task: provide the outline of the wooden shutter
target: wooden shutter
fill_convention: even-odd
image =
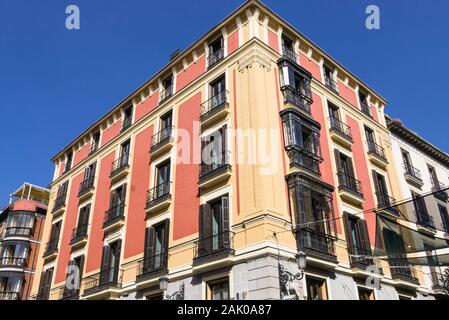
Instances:
[[[121,203],[123,206],[126,202],[127,185],[127,184],[128,183],[126,183],[122,185],[122,191],[120,197],[121,195]]]
[[[153,261],[155,261],[151,258],[154,256],[154,252],[155,232],[154,227],[148,227],[146,230],[145,237],[145,241],[144,262],[144,271],[150,271],[153,267]]]
[[[373,169],[372,173],[374,186],[375,188],[375,193],[378,194],[379,194],[380,191],[379,186],[379,182],[377,174]]]
[[[89,204],[85,207],[85,211],[83,216],[83,220],[81,221],[82,225],[87,226],[89,223],[89,219],[91,207],[91,204]]]
[[[224,196],[222,199],[221,213],[222,223],[222,232],[225,232],[230,230],[229,209],[229,198],[228,196]]]
[[[84,269],[85,259],[85,255],[81,255],[83,256],[80,256],[79,267],[79,285],[78,290],[80,289],[81,283],[83,277]]]
[[[43,300],[45,292],[44,293],[45,288],[45,285],[47,281],[48,273],[49,270],[47,270],[41,273],[41,277],[38,292],[38,298]]]
[[[119,278],[120,268],[121,248],[122,244],[122,240],[121,239],[116,242],[116,251],[115,256],[116,256],[114,268],[114,276],[113,280],[114,282],[118,282]]]
[[[336,149],[335,148],[334,152],[336,163],[337,172],[341,172],[343,171],[342,168],[340,156],[340,152]]]
[[[209,204],[205,204],[200,206],[200,213],[199,218],[200,222],[199,227],[199,245],[198,250],[200,254],[204,253],[209,251],[212,244],[212,238],[211,240],[212,232],[211,209]]]
[[[228,164],[229,160],[228,158],[227,160],[227,125],[224,125],[221,130],[222,140],[222,147],[221,145],[222,153],[222,164]]]
[[[360,219],[357,223],[356,227],[358,232],[357,232],[359,236],[360,244],[359,244],[362,250],[364,255],[371,255],[371,246],[370,241],[368,228],[366,220],[362,219]]]
[[[164,222],[164,238],[163,251],[164,253],[168,253],[170,237],[170,220],[168,219],[167,218]]]
[[[352,235],[351,231],[351,224],[350,217],[349,213],[345,212],[343,214],[343,218],[345,229],[346,239],[348,248],[348,252],[352,254],[354,253],[354,248],[356,244],[353,243]]]
[[[107,282],[109,273],[109,268],[111,249],[109,245],[105,245],[103,248],[102,258],[100,276],[100,284]]]

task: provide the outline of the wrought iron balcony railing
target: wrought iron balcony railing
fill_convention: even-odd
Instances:
[[[321,156],[316,154],[312,151],[306,149],[296,145],[292,145],[286,147],[288,151],[290,162],[292,166],[298,166],[314,173],[320,176],[320,169],[319,164],[324,160]]]
[[[284,97],[284,102],[286,103],[290,103],[294,105],[309,114],[311,114],[311,107],[312,99],[308,95],[296,90],[289,86],[285,86],[280,90],[282,90]]]
[[[329,235],[323,234],[307,228],[301,228],[296,231],[297,235],[297,241],[299,249],[312,256],[329,260],[336,261],[337,259],[335,249],[335,238]]]
[[[170,126],[168,127],[163,129],[152,137],[151,151],[157,150],[159,148],[163,145],[167,143],[173,138],[174,126]]]
[[[404,163],[403,166],[404,170],[404,174],[407,176],[410,176],[417,180],[422,181],[422,178],[420,170],[408,164]]]
[[[225,52],[223,47],[213,53],[210,54],[207,59],[208,63],[208,68],[211,68],[217,64],[224,59],[224,56]]]
[[[24,227],[10,227],[6,228],[4,237],[30,237],[33,231],[33,229],[32,228]]]
[[[223,254],[228,255],[232,254],[233,250],[233,245],[234,233],[230,231],[225,231],[202,239],[198,239],[194,244],[194,259],[196,260],[204,258]]]
[[[106,211],[104,218],[103,228],[105,228],[109,226],[117,221],[122,220],[124,219],[125,209],[125,204],[121,204],[113,207]]]
[[[137,279],[138,281],[160,272],[164,272],[167,270],[168,256],[167,250],[163,252],[150,257],[147,257],[139,261],[138,260]]]
[[[60,195],[55,199],[53,210],[52,211],[53,213],[57,211],[63,207],[65,206],[66,198],[67,194],[65,193],[64,193]]]
[[[350,260],[350,264],[352,268],[357,268],[363,270],[365,270],[367,267],[375,265],[375,263],[373,257],[372,251],[358,246],[348,246],[348,251]]]
[[[445,202],[449,200],[449,196],[447,192],[446,190],[445,192],[446,186],[437,180],[432,178],[431,177],[432,191],[433,192],[435,197]]]
[[[91,276],[87,277],[83,279],[84,285],[84,290],[83,295],[88,295],[100,291],[104,289],[113,288],[121,288],[121,284],[119,280],[119,275],[120,269],[112,267],[114,268],[109,268]]]
[[[80,186],[78,195],[79,197],[84,195],[92,189],[94,185],[95,177],[96,176],[90,176],[80,183]]]
[[[228,91],[224,90],[219,93],[208,100],[201,105],[201,118],[206,118],[217,110],[219,109],[227,103]]]
[[[432,270],[431,272],[432,286],[432,290],[437,291],[445,291],[449,294],[449,279],[446,275]],[[448,274],[449,276],[449,274],[446,270],[446,274]]]
[[[372,154],[385,160],[386,161],[387,159],[385,154],[385,150],[383,147],[372,141],[367,141],[368,149],[368,153]]]
[[[95,143],[91,143],[90,147],[89,156],[95,153],[99,148],[99,142],[97,143],[93,142]]]
[[[5,301],[13,301],[20,300],[20,293],[18,292],[0,292],[0,300]]]
[[[366,101],[361,101],[361,111],[365,114],[370,117],[372,117],[371,110],[369,106]]]
[[[330,88],[333,91],[338,94],[339,93],[338,89],[338,85],[336,81],[334,79],[327,75],[325,75],[324,80],[325,78],[325,83],[326,87]]]
[[[160,103],[162,103],[172,96],[173,94],[173,85],[169,85],[171,86],[167,86],[162,92],[161,90],[160,97]]]
[[[341,189],[346,190],[358,196],[363,197],[362,183],[358,180],[353,177],[350,176],[345,173],[341,172],[338,173],[339,187]]]
[[[293,62],[297,63],[298,59],[297,58],[298,56],[294,50],[294,49],[288,47],[284,45],[283,47],[282,45],[283,52],[283,56],[287,59]]]
[[[417,284],[419,284],[419,280],[418,280],[414,269],[412,266],[405,264],[398,263],[394,263],[390,262],[390,269],[391,275],[393,279],[401,280]]]
[[[395,215],[399,216],[400,214],[397,208],[395,207],[396,199],[382,192],[376,192],[376,196],[379,210],[380,209],[385,210]]]
[[[132,117],[125,117],[122,122],[121,132],[122,130],[122,132],[129,128],[130,126],[131,128],[132,122]]]
[[[146,208],[148,209],[154,206],[168,198],[170,195],[172,182],[165,182],[152,189],[148,191],[147,197]]]
[[[230,153],[229,151],[225,151],[220,154],[214,157],[212,157],[206,162],[202,162],[200,166],[200,179],[203,179],[223,169],[230,168],[229,159]]]
[[[125,154],[113,162],[111,172],[111,177],[114,176],[129,166],[129,160],[130,156],[129,154]]]
[[[343,122],[338,119],[334,117],[330,117],[329,119],[330,123],[330,128],[345,136],[352,141],[352,132],[350,127]]]
[[[415,210],[414,213],[415,213],[416,221],[417,224],[423,227],[433,229],[435,230],[435,222],[433,217],[431,216],[426,212],[419,210]]]
[[[26,259],[22,257],[2,257],[4,258],[0,258],[0,268],[24,268],[26,263]]]
[[[58,251],[58,247],[59,239],[50,239],[50,240],[47,244],[45,254],[44,252],[44,257],[46,257]]]
[[[84,225],[79,226],[72,231],[71,243],[72,245],[83,239],[87,238],[88,234],[88,224],[84,224]]]

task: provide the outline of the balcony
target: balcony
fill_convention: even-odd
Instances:
[[[330,130],[331,138],[336,142],[345,147],[350,148],[352,147],[353,141],[351,129],[350,127],[341,121],[334,117],[330,117],[329,119],[330,125]]]
[[[336,81],[331,77],[327,75],[325,75],[324,78],[325,82],[325,86],[330,89],[336,94],[338,95],[339,94],[338,85]]]
[[[437,232],[435,225],[434,218],[427,213],[419,210],[415,210],[415,214],[417,227],[417,230],[422,233],[432,236],[436,234]]]
[[[116,206],[106,211],[104,219],[103,228],[105,232],[108,232],[115,229],[119,228],[123,226],[125,222],[125,206],[126,205],[123,204]]]
[[[132,123],[132,117],[125,117],[123,121],[122,122],[121,132],[123,132],[127,130],[127,129],[131,127]]]
[[[370,161],[374,164],[383,168],[386,168],[388,164],[388,161],[386,157],[385,150],[383,147],[372,141],[367,141],[368,149],[368,154]]]
[[[4,237],[5,241],[8,238],[12,237],[13,238],[27,238],[27,239],[31,237],[33,230],[32,228],[22,227],[10,227],[5,230]]]
[[[295,52],[293,48],[290,48],[284,45],[283,47],[282,45],[283,53],[284,58],[285,58],[295,63],[298,63],[298,56]]]
[[[118,298],[120,294],[121,288],[121,284],[118,279],[119,274],[119,270],[114,268],[109,268],[91,276],[89,276],[83,279],[84,284],[84,288],[83,297],[87,299],[98,299]]]
[[[216,185],[220,183],[225,182],[229,179],[232,173],[232,168],[229,162],[229,152],[224,152],[223,155],[213,158],[212,158],[206,163],[203,162],[200,166],[199,187],[201,189],[206,189]]]
[[[342,172],[337,173],[339,184],[339,193],[342,199],[352,204],[359,206],[364,203],[364,198],[361,181],[358,180]]]
[[[432,285],[432,290],[438,295],[443,295],[448,296],[449,294],[449,284],[448,279],[445,278],[445,275],[434,271],[431,271]]]
[[[125,154],[120,157],[120,158],[113,162],[112,166],[111,175],[110,173],[111,185],[128,175],[129,171],[129,160],[130,156],[129,154]]]
[[[329,263],[334,267],[338,264],[335,248],[335,238],[325,234],[319,233],[311,229],[305,228],[299,228],[296,232],[298,250],[306,253],[308,257],[315,259],[322,260]]]
[[[410,265],[394,263],[390,263],[390,270],[392,279],[395,281],[395,285],[401,287],[408,288],[412,287],[413,288],[419,287],[419,281],[415,273],[414,269]]]
[[[224,231],[224,232],[216,234],[206,238],[197,240],[194,244],[194,258],[193,263],[194,267],[200,267],[198,269],[204,270],[211,266],[215,267],[229,263],[229,259],[234,255],[233,242],[234,237],[234,233],[230,231]]]
[[[95,176],[90,176],[92,177],[89,177],[82,182],[80,184],[78,195],[79,200],[82,201],[89,199],[93,194],[94,190],[94,186]]]
[[[381,192],[377,192],[376,195],[379,210],[385,213],[391,217],[395,219],[399,217],[400,217],[400,213],[398,209],[395,207],[396,199],[395,199],[387,194]]]
[[[297,90],[296,90],[289,86],[285,86],[281,88],[284,98],[284,103],[288,108],[292,107],[304,113],[310,117],[311,115],[311,105],[313,102],[311,98],[307,95]]]
[[[58,251],[58,247],[59,239],[50,239],[50,240],[47,244],[45,252],[43,256],[44,259],[49,260],[55,258],[56,258]]]
[[[407,182],[417,187],[421,188],[424,184],[422,179],[420,170],[417,169],[412,166],[405,163],[403,165],[404,171],[404,175]]]
[[[155,255],[151,257],[142,259],[143,260],[138,261],[137,274],[136,282],[137,282],[141,285],[149,282],[158,281],[160,275],[167,275],[168,271],[167,267],[168,261],[168,256],[167,252],[163,252],[163,253]]]
[[[374,265],[374,259],[370,256],[373,256],[371,250],[367,250],[367,249],[356,246],[348,246],[348,250],[350,262],[350,266],[352,269],[365,270],[370,266]]]
[[[174,139],[173,137],[174,127],[172,126],[165,128],[158,133],[153,136],[150,151],[152,158],[154,158],[162,155],[169,151],[173,146],[174,144]]]
[[[205,102],[201,106],[201,114],[200,118],[203,129],[220,120],[225,118],[229,114],[228,91],[222,91]]]
[[[88,225],[86,224],[76,228],[72,231],[72,235],[71,239],[70,244],[73,247],[80,247],[84,246],[87,242],[88,236]]]
[[[216,65],[223,60],[224,60],[225,52],[223,47],[208,56],[207,60],[208,68],[209,69],[213,68]]]
[[[4,258],[0,258],[0,270],[4,271],[6,270],[23,271],[26,265],[26,259],[22,257],[2,257]]]
[[[0,292],[0,301],[15,301],[20,300],[20,293],[18,292]]]
[[[54,206],[52,212],[54,218],[55,218],[61,215],[65,211],[66,207],[66,193],[65,193],[61,195],[60,195],[55,199]]]
[[[434,192],[434,197],[444,202],[448,202],[449,198],[447,191],[445,186],[437,180],[431,179],[432,189],[433,194]]]
[[[65,285],[64,288],[61,288],[59,294],[59,296],[60,300],[79,300],[80,294],[80,289],[68,289]]]
[[[319,175],[321,174],[319,164],[324,160],[321,156],[316,154],[313,152],[301,147],[296,145],[288,146],[286,147],[290,160],[290,165],[300,169],[304,169],[309,172]]]
[[[168,208],[172,202],[171,193],[171,188],[172,182],[168,182],[160,185],[148,191],[146,206],[146,210],[148,214],[159,212]]]
[[[92,143],[91,143],[90,147],[89,156],[92,156],[99,148],[99,142],[94,143],[96,142]]]
[[[160,96],[160,104],[164,103],[167,100],[173,95],[173,85],[170,85],[165,88],[165,89],[161,91]]]
[[[369,117],[372,118],[371,109],[367,103],[368,102],[362,101],[361,102],[361,109],[362,113],[363,113]]]

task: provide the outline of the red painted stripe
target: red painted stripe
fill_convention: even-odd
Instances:
[[[235,153],[234,151],[235,174],[236,184],[236,194],[237,210],[237,214],[240,215],[241,204],[240,201],[240,196],[239,175],[238,153],[238,138],[236,134],[234,136]],[[237,110],[237,96],[236,75],[236,71],[234,68],[233,73],[233,92],[234,100],[233,98],[234,108],[234,127],[235,131],[238,127]]]

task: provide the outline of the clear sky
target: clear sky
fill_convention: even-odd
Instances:
[[[244,0],[196,0],[192,1],[128,0],[39,0],[0,0],[0,205],[7,203],[9,193],[25,181],[45,186],[50,183],[54,168],[49,159],[168,62],[170,52],[187,47],[241,4]],[[445,0],[337,0],[266,0],[265,3],[390,101],[387,112],[394,117],[400,117],[406,125],[445,151],[449,151],[449,1]],[[81,13],[81,30],[69,32],[65,27],[65,8],[71,4],[79,5]],[[381,11],[381,30],[370,31],[365,28],[365,9],[370,4],[378,5]]]

